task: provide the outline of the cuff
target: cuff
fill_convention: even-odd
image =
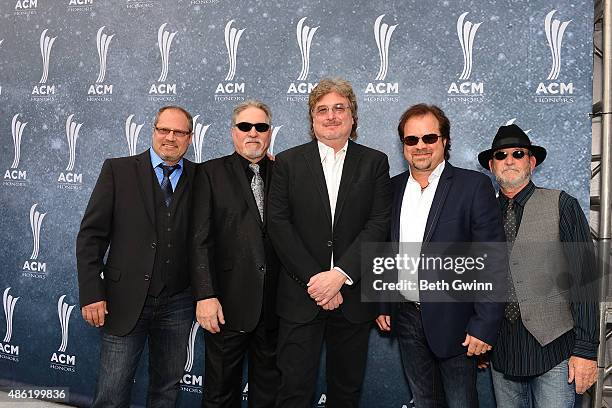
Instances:
[[[594,343],[578,339],[575,339],[574,349],[573,347],[572,355],[583,358],[593,360],[597,360],[598,343]]]
[[[344,284],[348,285],[352,285],[353,283],[353,281],[349,275],[343,271],[340,267],[334,266],[332,269],[339,271],[341,273],[347,278]]]

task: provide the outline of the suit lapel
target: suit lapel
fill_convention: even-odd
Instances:
[[[240,190],[249,207],[250,212],[256,219],[259,225],[263,228],[263,224],[261,218],[251,187],[247,181],[244,168],[241,163],[241,160],[239,154],[235,152],[229,157],[229,163],[231,172],[233,172],[234,179],[238,180]]]
[[[361,157],[361,153],[354,142],[349,140],[343,166],[341,180],[338,193],[334,217],[334,228],[340,217],[344,203],[352,184],[353,179]]]
[[[153,188],[152,171],[154,171],[152,168],[149,150],[148,150],[135,157],[136,163],[138,184],[147,214],[149,217],[152,224],[155,225],[154,195]]]
[[[313,175],[313,179],[316,185],[323,203],[326,216],[327,216],[329,225],[331,225],[331,211],[327,189],[319,152],[317,141],[313,140],[304,154],[307,165]]]
[[[194,169],[194,164],[190,161],[186,159],[183,159],[183,167],[181,176],[177,185],[176,189],[173,194],[173,201],[178,202],[183,195],[183,193],[189,189],[195,172]]]
[[[435,229],[443,206],[445,202],[449,190],[452,183],[453,167],[450,163],[446,162],[445,167],[440,177],[439,183],[430,209],[423,238],[423,242],[429,242]]]
[[[391,228],[391,242],[400,242],[400,222],[402,203],[408,181],[410,174],[408,169],[400,177],[398,181],[398,185],[394,192],[392,209]]]

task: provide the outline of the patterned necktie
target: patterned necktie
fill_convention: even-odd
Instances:
[[[511,252],[517,232],[517,228],[516,215],[514,209],[514,199],[509,199],[507,208],[504,217],[504,227],[509,253]],[[504,314],[506,318],[510,323],[514,323],[520,316],[520,310],[514,285],[511,273],[508,273],[509,297],[505,307]]]
[[[261,219],[263,222],[264,199],[264,182],[260,174],[260,168],[258,164],[250,163],[249,168],[253,171],[254,175],[251,181],[251,188],[259,211]]]
[[[165,203],[168,208],[172,202],[172,198],[173,192],[172,185],[170,181],[170,175],[180,166],[176,165],[172,166],[168,166],[163,164],[159,164],[163,172],[163,177],[162,182],[160,186],[163,194]]]

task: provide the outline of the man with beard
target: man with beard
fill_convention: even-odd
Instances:
[[[546,159],[546,149],[533,145],[526,134],[515,124],[499,127],[491,148],[478,154],[480,165],[492,172],[500,186],[498,200],[504,216],[504,226],[509,248],[510,272],[511,278],[508,303],[506,305],[497,345],[491,355],[494,389],[498,406],[504,408],[528,406],[553,408],[574,407],[575,393],[583,393],[595,382],[597,373],[596,363],[598,343],[598,308],[594,261],[588,223],[576,199],[562,191],[536,187],[530,178],[534,169]]]
[[[194,181],[192,210],[191,279],[196,303],[196,318],[205,331],[205,373],[203,407],[240,407],[242,398],[242,372],[244,356],[248,356],[249,407],[272,407],[275,401],[279,380],[275,359],[278,320],[275,314],[276,288],[278,262],[267,235],[267,195],[273,170],[273,163],[267,156],[271,135],[271,110],[261,101],[249,100],[235,107],[233,112],[231,133],[235,150],[233,154],[206,162],[198,166]]]
[[[393,197],[391,219],[391,240],[411,249],[411,256],[418,257],[423,246],[435,247],[435,243],[495,243],[504,241],[501,216],[489,178],[477,172],[456,167],[448,162],[451,144],[449,120],[441,109],[434,105],[418,104],[407,109],[399,120],[398,133],[409,170],[392,178]],[[434,302],[426,291],[412,290],[401,293],[405,298],[403,302],[384,304],[376,321],[382,331],[391,331],[397,336],[404,371],[417,407],[478,407],[476,384],[477,356],[490,350],[495,342],[504,306],[477,296],[463,301]],[[502,253],[501,260],[494,253],[487,259],[487,278],[495,281],[505,277],[506,263]],[[428,271],[418,271],[419,281],[428,279]]]

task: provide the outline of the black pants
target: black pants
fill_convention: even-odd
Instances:
[[[261,321],[253,332],[240,332],[221,329],[220,333],[212,334],[206,331],[205,340],[205,366],[204,391],[202,406],[208,408],[240,408],[242,397],[242,374],[244,357],[248,355],[248,406],[252,408],[262,408],[273,407],[279,385],[280,378],[276,363],[276,351],[278,330],[267,330]]]
[[[326,404],[327,408],[350,407],[358,407],[365,369],[371,322],[361,323],[350,323],[338,308],[333,311],[321,311],[314,320],[306,323],[295,323],[281,318],[279,326],[278,365],[281,372],[281,383],[276,406],[280,408],[312,408],[323,339],[326,344],[326,361],[327,397]]]

